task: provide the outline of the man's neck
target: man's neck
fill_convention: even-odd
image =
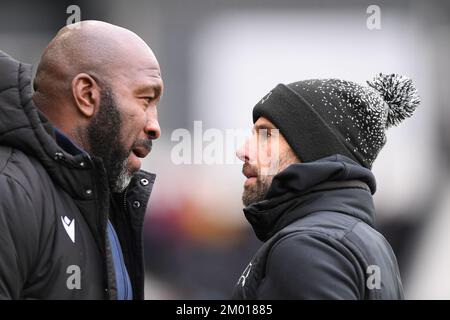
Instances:
[[[57,143],[61,147],[68,153],[73,155],[77,155],[82,153],[86,153],[86,152],[83,147],[82,147],[78,144],[66,134],[59,129],[55,127],[54,126],[54,131]]]

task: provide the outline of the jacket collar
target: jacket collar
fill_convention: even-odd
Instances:
[[[293,164],[275,176],[264,200],[244,208],[244,214],[252,226],[259,240],[265,241],[286,226],[294,221],[314,212],[323,211],[333,211],[351,215],[373,226],[375,212],[372,195],[376,189],[375,178],[370,170],[361,166],[343,155],[334,155],[313,162]]]
[[[82,148],[77,145],[61,131],[55,127],[54,126],[54,131],[55,139],[57,143],[63,150],[72,155],[79,155],[85,153],[86,153]]]

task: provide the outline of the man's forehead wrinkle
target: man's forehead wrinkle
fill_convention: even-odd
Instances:
[[[153,71],[158,71],[158,72],[160,71],[159,67],[155,66],[146,66],[142,67],[142,65],[139,69],[139,70],[146,71],[146,70]],[[155,63],[156,65],[156,62]]]
[[[137,72],[131,72],[124,68],[117,71],[113,77],[115,82],[129,88],[136,93],[141,93],[151,91],[161,94],[163,87],[163,82],[160,76],[156,76],[144,75],[142,72],[140,73],[135,70]]]
[[[146,74],[152,75],[157,74],[159,76],[161,75],[160,68],[156,66],[151,66],[153,67],[140,67],[138,70],[138,71],[148,73]]]
[[[146,80],[149,79],[159,79],[159,76],[144,75],[142,71],[141,73],[138,68],[134,68],[126,65],[124,64],[118,64],[117,67],[112,70],[113,71],[115,80],[121,82],[119,81],[126,82],[130,82],[133,84],[139,83],[150,84],[154,82],[153,80]]]

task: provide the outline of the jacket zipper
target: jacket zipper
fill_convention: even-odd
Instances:
[[[128,186],[127,186],[124,191],[124,204],[123,202],[124,208],[124,213],[127,214],[127,194]],[[125,289],[126,297],[128,297],[128,287],[127,283],[126,278],[125,279],[126,274],[124,274],[124,285]],[[124,258],[123,256],[123,252],[121,252],[123,264],[125,264]],[[130,284],[131,282],[131,278],[129,278]],[[123,273],[125,273],[124,271]]]
[[[127,214],[127,201],[126,196],[128,188],[128,186],[127,186],[124,191],[124,200],[123,204],[124,206],[125,214]]]

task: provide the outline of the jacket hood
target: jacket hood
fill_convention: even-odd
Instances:
[[[52,135],[52,127],[46,118],[38,110],[34,105],[32,101],[31,82],[31,73],[32,69],[31,65],[20,63],[0,50],[0,141],[1,145],[7,145],[18,149],[28,154],[32,154],[44,163],[50,164],[52,157],[58,149],[56,144]]]
[[[73,155],[67,152],[56,143],[53,126],[37,108],[32,101],[31,79],[32,66],[15,60],[0,50],[0,145],[7,146],[17,149],[35,158],[42,164],[53,180],[67,192],[76,198],[82,199],[85,197],[84,193],[87,184],[92,185],[89,171],[79,167],[81,163],[86,164],[90,163],[87,155]]]
[[[375,210],[372,195],[376,190],[376,181],[371,171],[352,160],[342,155],[333,155],[313,162],[293,164],[275,176],[264,200],[250,205],[244,209],[244,214],[252,226],[259,240],[265,241],[287,225],[309,214],[320,211],[332,211],[353,216],[373,226]]]

